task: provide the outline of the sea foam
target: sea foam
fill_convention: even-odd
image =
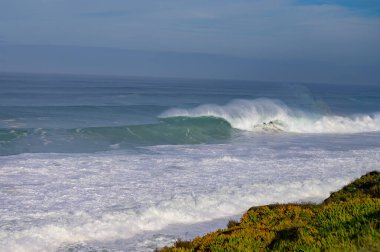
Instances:
[[[65,251],[80,244],[88,248],[95,244],[101,247],[114,247],[116,251],[153,251],[154,247],[135,248],[141,243],[135,240],[149,232],[144,242],[152,241],[158,237],[167,226],[178,224],[187,225],[205,222],[220,218],[226,218],[240,214],[251,206],[280,202],[319,201],[328,196],[329,192],[337,189],[359,175],[370,170],[378,169],[375,164],[380,161],[379,148],[337,151],[317,150],[310,148],[295,149],[289,147],[279,154],[277,148],[262,147],[258,142],[252,149],[252,143],[233,144],[210,145],[185,146],[157,146],[141,149],[137,152],[109,152],[93,154],[25,154],[0,158],[2,190],[0,194],[1,209],[0,232],[0,249],[5,248],[9,251],[53,251],[57,249]],[[204,227],[199,233],[209,232],[213,227]],[[122,246],[118,245],[120,240],[126,241]],[[173,235],[171,242],[179,236]]]

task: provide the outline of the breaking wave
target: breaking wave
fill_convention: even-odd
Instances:
[[[351,115],[347,116],[309,112],[289,107],[281,101],[268,99],[258,99],[254,100],[235,100],[225,105],[217,105],[207,104],[189,109],[172,108],[160,115],[157,123],[148,124],[117,126],[92,127],[65,129],[39,128],[6,128],[0,129],[0,155],[9,155],[23,153],[49,152],[64,153],[74,153],[104,151],[140,146],[216,143],[229,139],[240,131],[263,132],[318,133],[320,134],[333,133],[345,134],[380,131],[380,113]]]
[[[241,130],[258,132],[263,131],[280,131],[298,133],[356,133],[380,131],[380,113],[368,114],[358,114],[347,116],[328,114],[322,114],[315,112],[307,112],[300,109],[295,109],[288,106],[279,100],[267,99],[262,98],[253,100],[235,100],[225,105],[206,104],[190,109],[171,108],[159,116],[163,118],[180,117],[214,117],[223,119],[229,123],[233,128]]]

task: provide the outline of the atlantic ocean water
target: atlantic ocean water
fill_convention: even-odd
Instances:
[[[380,86],[368,86],[361,82],[356,85],[342,85],[258,82],[223,80],[212,80],[24,74],[0,74],[0,251],[149,251],[170,244],[179,238],[188,239],[225,226],[229,219],[236,219],[251,206],[275,203],[296,202],[319,202],[348,182],[369,171],[380,169]]]

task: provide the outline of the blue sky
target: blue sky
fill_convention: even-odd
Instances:
[[[307,62],[323,64],[338,64],[376,67],[380,61],[380,0],[233,0],[141,0],[137,1],[123,0],[0,0],[0,43],[4,45],[45,45],[113,48],[157,52],[196,53],[244,58],[248,59],[295,63],[300,62]]]

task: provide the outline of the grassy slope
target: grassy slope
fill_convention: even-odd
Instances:
[[[334,193],[321,204],[286,204],[255,207],[248,210],[242,217],[240,222],[230,221],[227,228],[210,233],[202,237],[198,237],[191,241],[177,241],[173,247],[160,249],[161,252],[176,251],[266,251],[357,251],[380,251],[380,172],[371,172],[354,181],[340,190]]]

